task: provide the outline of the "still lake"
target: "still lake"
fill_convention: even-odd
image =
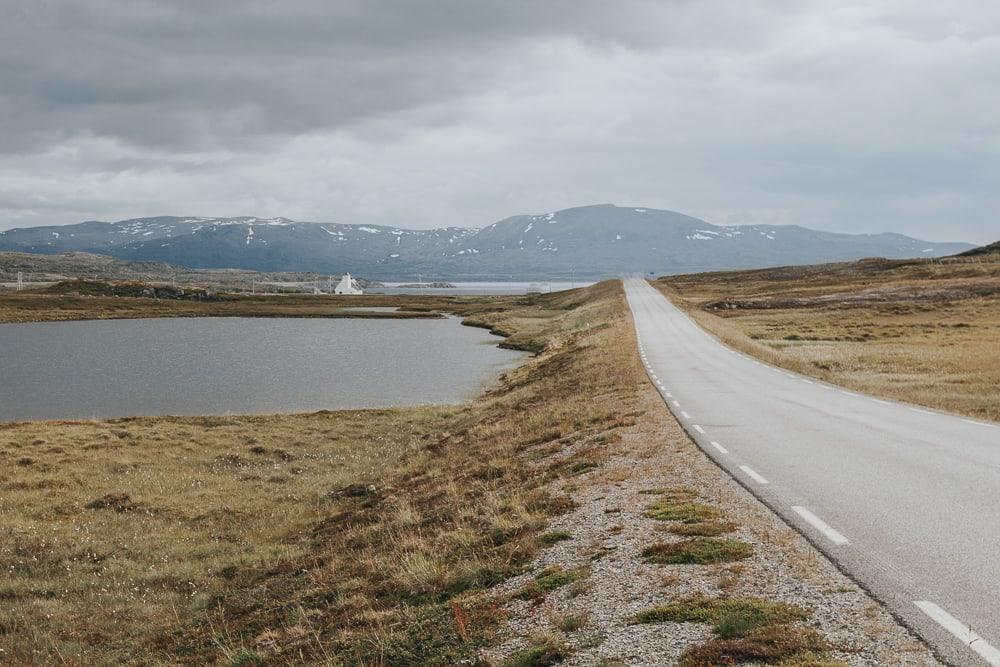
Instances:
[[[10,324],[0,324],[0,421],[118,417],[133,415],[259,413],[454,403],[471,398],[504,371],[525,357],[524,353],[497,348],[500,339],[481,329],[462,326],[457,318],[430,319],[178,318]]]

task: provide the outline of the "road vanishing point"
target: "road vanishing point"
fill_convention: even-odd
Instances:
[[[729,348],[697,325],[644,279],[624,280],[637,332],[640,354],[649,377],[689,435],[718,464],[822,550],[835,563],[882,602],[952,665],[1000,665],[1000,425],[861,394],[774,367]]]

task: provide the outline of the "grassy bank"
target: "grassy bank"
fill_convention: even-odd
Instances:
[[[520,572],[534,554],[548,518],[573,506],[571,500],[542,488],[554,476],[575,474],[573,465],[541,474],[529,462],[534,448],[566,438],[594,443],[583,464],[634,417],[628,414],[629,400],[641,380],[620,286],[616,281],[566,293],[460,303],[477,324],[510,334],[508,344],[541,352],[478,400],[463,406],[223,418],[150,418],[90,422],[32,423],[0,426],[0,531],[0,567],[8,575],[0,585],[0,662],[88,664],[448,664],[489,641],[502,620],[499,603],[486,591],[489,586]],[[89,313],[121,312],[116,304],[91,305]],[[172,301],[166,308],[185,308],[202,304]]]
[[[658,279],[654,284],[706,328],[733,346],[769,362],[861,391],[987,419],[1000,420],[1000,273],[1000,256],[993,255],[974,263],[870,260],[852,263],[674,276]]]
[[[163,292],[175,291],[179,298],[152,298],[141,294],[154,288],[141,283],[103,283],[92,281],[71,281],[39,290],[0,294],[0,323],[106,319],[177,317],[255,317],[402,318],[440,317],[442,312],[472,313],[493,307],[503,308],[511,300],[488,296],[374,295],[344,296],[291,294],[287,295],[247,295],[223,293],[204,298],[205,290],[194,288],[155,288]],[[397,308],[400,312],[361,310],[372,308]]]

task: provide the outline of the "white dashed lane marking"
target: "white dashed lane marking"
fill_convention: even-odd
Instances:
[[[741,464],[740,468],[745,474],[756,482],[760,484],[769,484],[768,480],[747,466]]]
[[[728,454],[728,450],[721,445],[717,442],[713,441],[711,441],[711,445],[717,449],[720,453],[724,454]]]
[[[702,434],[706,433],[704,429],[699,425],[696,424],[692,426],[695,430]]]
[[[1000,651],[985,640],[970,628],[934,603],[929,601],[915,601],[914,604],[929,617],[975,652],[993,667],[1000,667]]]
[[[843,535],[834,529],[806,508],[799,506],[793,506],[792,510],[798,514],[804,520],[815,528],[836,545],[844,545],[849,544],[849,540]]]

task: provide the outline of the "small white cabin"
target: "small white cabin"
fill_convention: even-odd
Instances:
[[[356,281],[352,279],[349,273],[346,273],[334,290],[335,295],[361,295],[363,292]]]

